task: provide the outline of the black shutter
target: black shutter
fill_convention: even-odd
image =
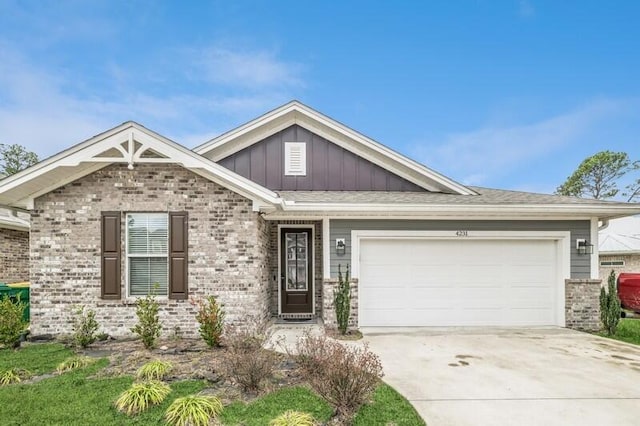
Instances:
[[[121,299],[121,242],[120,237],[121,233],[120,212],[102,212],[101,231],[101,299]]]
[[[188,299],[187,271],[188,257],[188,216],[187,212],[171,212],[169,215],[169,299]]]

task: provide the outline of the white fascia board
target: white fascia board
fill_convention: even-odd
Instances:
[[[461,195],[477,195],[476,192],[434,171],[334,120],[296,101],[293,101],[194,149],[196,153],[209,157],[214,161],[218,161],[294,124],[301,124],[309,130],[364,158],[377,164],[381,164],[386,168],[397,175],[430,191],[450,190]],[[433,185],[429,181],[434,181],[438,185]],[[265,127],[260,132],[260,127]]]
[[[19,221],[7,220],[4,218],[0,218],[0,228],[7,229],[22,231],[29,231],[30,229],[30,224],[26,222],[22,221]]]
[[[629,250],[625,251],[598,251],[598,255],[601,256],[625,256],[636,255],[640,255],[640,250]]]
[[[309,203],[293,202],[284,200],[283,211],[307,211],[327,213],[336,212],[367,214],[383,213],[392,215],[401,213],[436,214],[464,214],[468,215],[473,213],[486,214],[499,214],[514,215],[527,214],[539,216],[568,215],[572,216],[583,215],[590,219],[594,217],[608,217],[614,215],[631,215],[640,213],[640,206],[612,206],[604,207],[600,206],[554,205],[439,205],[413,204],[356,204],[334,203]]]

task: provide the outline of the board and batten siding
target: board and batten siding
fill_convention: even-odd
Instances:
[[[590,221],[586,220],[566,221],[493,221],[487,220],[469,221],[401,220],[331,219],[330,224],[330,259],[331,277],[337,277],[338,265],[341,264],[343,268],[351,261],[351,253],[352,247],[351,230],[389,230],[408,231],[412,230],[425,231],[455,231],[459,230],[478,231],[570,231],[571,237],[571,263],[570,268],[572,279],[590,279],[590,255],[578,255],[575,246],[575,239],[582,238],[591,241],[590,232]],[[345,253],[340,255],[336,253],[335,242],[336,238],[346,238],[346,248]]]
[[[293,125],[269,137],[218,161],[219,164],[269,189],[276,191],[301,191],[305,190],[326,191],[358,190],[363,191],[401,191],[424,192],[424,189],[353,153],[344,149],[322,137],[317,135],[298,125]],[[286,176],[284,165],[284,142],[306,142],[306,174],[302,176]]]

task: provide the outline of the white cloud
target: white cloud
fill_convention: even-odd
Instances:
[[[292,84],[303,85],[301,77],[273,54],[258,50],[252,53],[217,52],[216,60],[222,66],[224,58],[234,64],[195,88],[180,84],[181,80],[189,80],[179,64],[175,64],[171,83],[153,92],[144,89],[135,71],[115,64],[106,64],[108,71],[105,78],[95,90],[79,75],[56,73],[30,58],[10,44],[0,40],[0,143],[19,143],[43,157],[49,156],[85,139],[128,120],[133,120],[188,146],[198,145],[213,137],[212,131],[226,130],[292,98],[289,88]],[[251,86],[251,90],[244,90],[242,85]]]
[[[536,12],[534,7],[529,0],[520,0],[518,3],[518,12],[519,16],[526,18],[534,16]]]
[[[532,160],[550,155],[554,152],[574,143],[586,134],[599,122],[621,110],[624,106],[622,101],[603,100],[595,102],[567,113],[531,124],[502,127],[487,127],[467,133],[456,133],[447,135],[441,143],[422,143],[415,146],[413,150],[415,156],[429,166],[453,176],[461,176],[464,183],[472,185],[481,185],[493,178],[500,177],[521,167]]]
[[[299,75],[303,66],[294,62],[284,62],[278,59],[274,51],[260,50],[233,50],[215,46],[208,48],[192,51],[193,65],[202,70],[201,77],[212,82],[251,89],[269,87],[298,87],[304,85]]]

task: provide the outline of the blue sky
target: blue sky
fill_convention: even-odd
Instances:
[[[291,1],[171,1],[0,1],[0,143],[19,143],[45,157],[125,121],[134,120],[190,148],[295,98],[369,136],[465,184],[551,193],[586,156],[605,149],[626,151],[634,159],[640,159],[640,2],[493,0],[422,2],[327,1],[317,2]]]

